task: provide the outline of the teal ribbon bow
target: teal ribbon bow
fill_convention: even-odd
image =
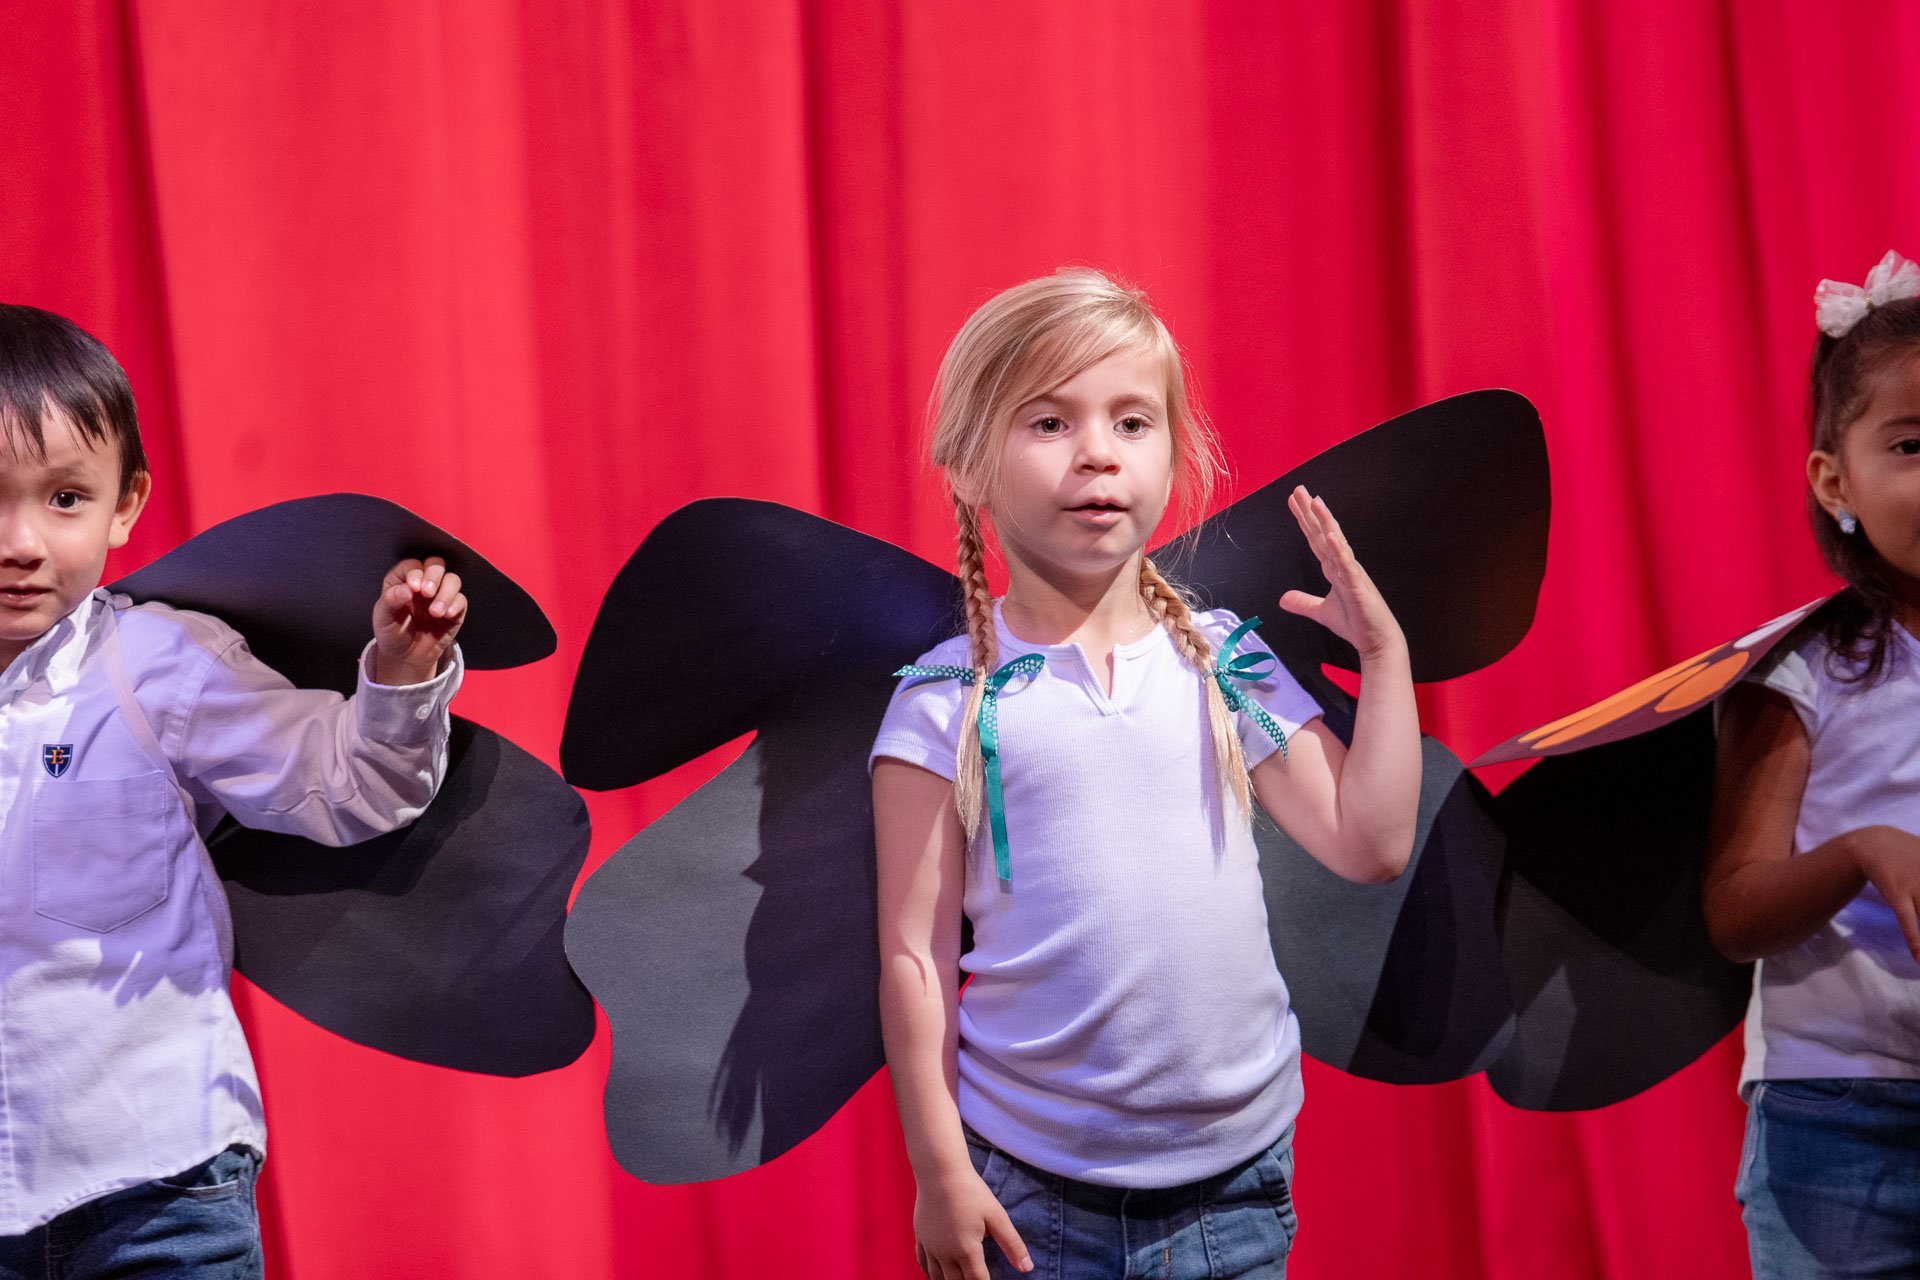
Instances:
[[[1277,664],[1277,658],[1267,651],[1235,655],[1234,650],[1245,635],[1260,624],[1261,619],[1256,616],[1244,621],[1230,633],[1220,647],[1213,670],[1209,673],[1218,685],[1229,708],[1250,715],[1276,744],[1285,759],[1288,744],[1285,732],[1269,712],[1233,682],[1257,683],[1271,673]]]
[[[987,804],[997,875],[1000,880],[1010,882],[1010,854],[1000,767],[997,700],[1006,683],[1020,676],[1036,677],[1046,667],[1045,655],[1029,653],[1009,661],[988,677],[978,713],[978,733],[986,780]],[[937,679],[955,678],[968,687],[974,684],[978,674],[973,668],[945,665],[928,666],[910,664],[893,673],[898,677],[916,676]]]

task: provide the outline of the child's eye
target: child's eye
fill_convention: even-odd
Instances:
[[[55,509],[63,511],[71,511],[77,509],[84,500],[83,495],[70,490],[56,492],[50,500]]]
[[[1115,430],[1124,437],[1136,437],[1144,435],[1150,430],[1152,425],[1150,421],[1138,415],[1130,415],[1117,422]]]
[[[1031,425],[1036,434],[1047,437],[1056,436],[1064,432],[1066,425],[1062,419],[1056,416],[1048,416],[1037,420]]]
[[[1896,442],[1893,447],[1895,451],[1907,456],[1920,456],[1920,438],[1906,438]]]

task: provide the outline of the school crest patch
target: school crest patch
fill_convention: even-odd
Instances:
[[[72,744],[43,744],[42,749],[42,763],[46,771],[51,777],[59,778],[70,768],[74,755]]]

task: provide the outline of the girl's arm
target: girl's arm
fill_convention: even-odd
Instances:
[[[880,962],[879,999],[885,1052],[917,1191],[914,1225],[920,1267],[928,1276],[988,1280],[982,1241],[990,1234],[1020,1270],[1032,1269],[1027,1252],[1006,1214],[972,1167],[957,1107],[957,1071],[959,956],[966,839],[954,806],[951,783],[919,766],[882,756],[873,767],[873,801],[877,847]]]
[[[1314,858],[1349,881],[1380,882],[1398,877],[1410,860],[1417,821],[1422,764],[1419,727],[1406,640],[1378,590],[1361,567],[1325,503],[1297,488],[1289,503],[1322,566],[1330,587],[1324,598],[1293,590],[1280,603],[1284,609],[1316,620],[1352,644],[1359,656],[1362,684],[1350,749],[1317,719],[1290,737],[1288,753],[1273,753],[1250,773],[1253,789],[1262,807]]]
[[[1885,825],[1851,830],[1795,857],[1794,834],[1809,771],[1810,745],[1806,729],[1786,697],[1758,685],[1740,684],[1727,694],[1720,712],[1713,811],[1702,891],[1703,910],[1713,943],[1728,959],[1747,961],[1783,951],[1808,938],[1872,881],[1898,915],[1909,949],[1920,961],[1920,924],[1915,918],[1920,898],[1920,837]]]

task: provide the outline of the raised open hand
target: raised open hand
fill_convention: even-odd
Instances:
[[[1387,604],[1355,556],[1332,513],[1322,499],[1310,495],[1304,486],[1296,486],[1287,502],[1319,562],[1330,587],[1324,597],[1297,590],[1287,591],[1279,602],[1281,608],[1321,624],[1352,645],[1363,663],[1381,656],[1406,643],[1402,631]]]

